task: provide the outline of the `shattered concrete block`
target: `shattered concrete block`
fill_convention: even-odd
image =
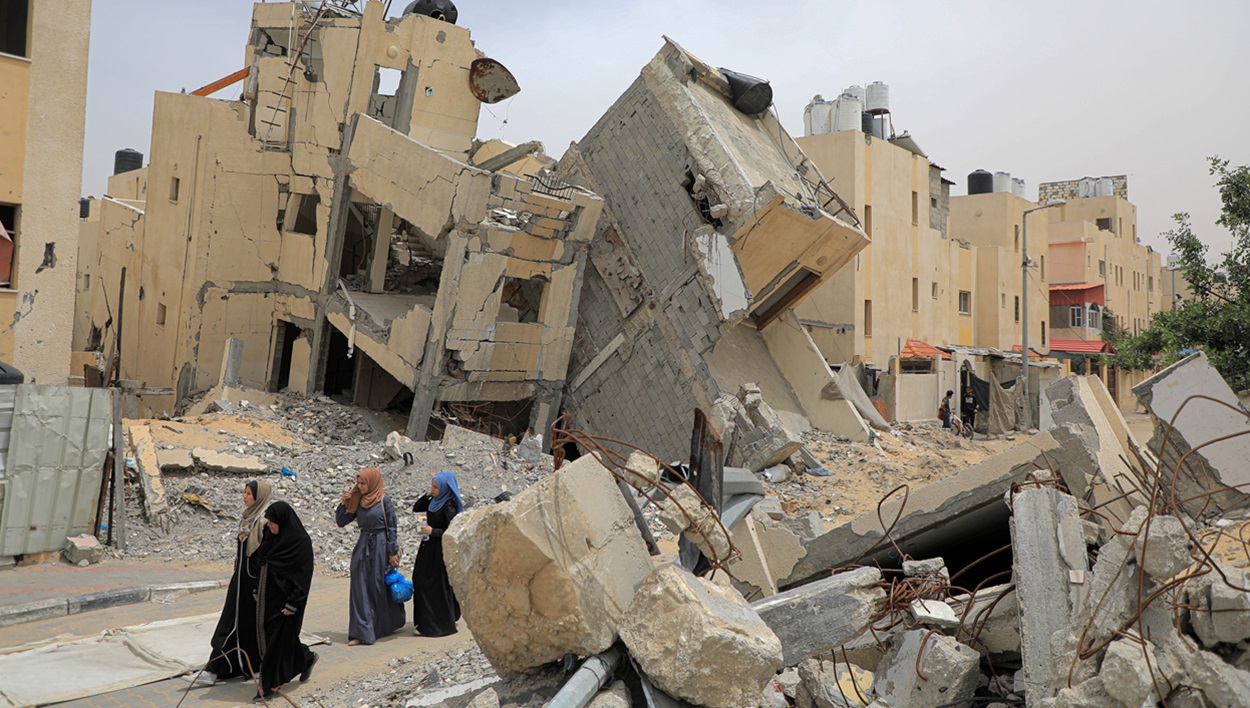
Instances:
[[[1213,571],[1188,581],[1186,587],[1190,608],[1190,620],[1194,633],[1205,647],[1213,648],[1222,643],[1235,644],[1250,639],[1250,594],[1240,589],[1250,587],[1250,573],[1221,564],[1219,570],[1229,579],[1226,583],[1220,572]]]
[[[195,463],[191,451],[183,448],[175,448],[173,449],[161,449],[157,450],[157,456],[159,465],[162,470],[169,468],[184,469],[189,469],[193,467]]]
[[[502,450],[504,443],[502,439],[454,425],[447,425],[441,442],[444,449],[454,450],[459,449],[487,449]]]
[[[709,583],[674,565],[666,565],[654,571],[639,589],[620,627],[620,637],[642,670],[657,687],[671,695],[699,705],[728,708],[755,704],[764,686],[782,666],[782,643],[751,607],[734,590]]]
[[[1250,418],[1211,400],[1196,399],[1186,402],[1193,395],[1204,395],[1231,406],[1238,406],[1237,397],[1202,351],[1181,360],[1134,387],[1133,391],[1150,414],[1154,425],[1154,433],[1147,446],[1161,461],[1166,480],[1170,483],[1181,458],[1188,454],[1176,475],[1177,499],[1194,499],[1181,505],[1191,515],[1222,513],[1244,503],[1250,483],[1250,465],[1245,464],[1250,452]],[[1206,442],[1239,434],[1216,444],[1193,451]],[[1176,428],[1170,429],[1174,417]]]
[[[658,484],[660,480],[660,464],[655,458],[640,451],[634,451],[628,458],[623,472],[627,483],[636,488],[642,490],[648,489]]]
[[[949,585],[950,579],[949,572],[942,557],[922,560],[906,560],[902,563],[904,577],[923,579],[935,588],[932,597],[945,596],[945,590],[938,589]]]
[[[825,524],[819,513],[815,511],[809,511],[798,516],[781,518],[780,525],[798,535],[805,545],[825,532]]]
[[[1102,678],[1096,676],[1074,686],[1063,688],[1051,702],[1043,702],[1038,705],[1046,705],[1055,708],[1106,708],[1113,705],[1113,700]]]
[[[798,665],[799,688],[796,692],[796,704],[801,707],[820,708],[862,708],[872,701],[873,674],[856,666],[814,659],[808,659]]]
[[[629,690],[625,683],[617,680],[600,692],[587,704],[587,708],[631,708],[632,703]]]
[[[268,466],[256,456],[247,455],[247,456],[215,451],[204,448],[194,448],[191,454],[198,465],[221,472],[248,474],[262,474],[269,471]]]
[[[1235,667],[1227,663],[1218,655],[1212,652],[1191,649],[1178,641],[1170,643],[1167,649],[1173,653],[1185,671],[1185,684],[1201,691],[1211,706],[1236,706],[1245,705],[1246,696],[1250,696],[1250,672]]]
[[[204,413],[218,413],[226,415],[233,415],[237,412],[237,408],[234,403],[223,399],[219,399],[210,402],[204,409]]]
[[[1191,540],[1180,519],[1169,515],[1159,515],[1151,519],[1144,541],[1138,551],[1139,560],[1143,571],[1155,581],[1161,582],[1178,574],[1193,562],[1190,556]]]
[[[481,649],[498,673],[512,677],[573,652],[584,656],[605,650],[615,641],[618,625],[635,593],[651,569],[650,556],[635,526],[634,516],[619,491],[610,472],[592,456],[587,454],[513,497],[511,501],[464,512],[444,536],[446,565],[465,619]]]
[[[1056,689],[1051,674],[1051,637],[1066,625],[1081,597],[1079,584],[1074,582],[1075,577],[1083,584],[1088,569],[1077,500],[1052,488],[1027,488],[1011,497],[1012,515],[1010,525],[1013,553],[1012,575],[1020,608],[1021,650],[1026,691],[1036,699],[1054,696]]]
[[[778,594],[777,580],[788,575],[796,562],[805,554],[800,539],[793,533],[772,521],[767,515],[759,511],[758,506],[731,530],[731,539],[740,556],[731,561],[728,568],[733,577],[734,586],[738,588],[749,601]]]
[[[1155,705],[1159,699],[1156,693],[1154,676],[1159,665],[1152,643],[1145,641],[1140,643],[1124,639],[1118,639],[1109,645],[1100,668],[1100,677],[1105,685],[1114,687],[1115,692],[1114,699],[1124,706],[1138,707],[1146,704]],[[1160,685],[1168,686],[1167,680],[1161,680]]]
[[[493,688],[488,688],[476,696],[469,702],[465,708],[500,708],[501,704],[499,696]]]
[[[387,435],[383,448],[383,453],[387,460],[397,460],[402,459],[405,452],[412,452],[416,448],[416,443],[406,436],[396,431],[393,431]]]
[[[913,600],[908,606],[908,610],[914,622],[921,625],[948,629],[957,628],[960,624],[960,620],[953,610],[947,603],[937,600],[921,600]]]
[[[135,425],[128,428],[128,432],[142,492],[145,518],[149,523],[154,523],[168,511],[168,504],[165,497],[165,491],[154,440],[149,425]]]
[[[767,497],[753,506],[753,512],[758,512],[764,514],[774,521],[780,521],[788,517],[787,516],[778,498],[776,497]]]
[[[704,504],[696,492],[688,485],[683,484],[674,486],[661,506],[659,518],[674,535],[685,535],[707,558],[724,559],[728,557],[730,550],[730,539],[713,510]]]
[[[963,618],[966,627],[978,629],[974,648],[989,654],[1020,652],[1019,607],[1014,587],[1007,584],[980,589],[975,595],[963,594],[954,596],[948,601],[957,616]]]
[[[784,670],[776,676],[774,680],[782,690],[783,695],[792,700],[795,698],[800,685],[801,679],[797,669],[792,667]]]
[[[88,534],[83,534],[76,536],[68,537],[63,552],[64,559],[71,564],[83,566],[100,562],[104,554],[104,549],[95,536]]]
[[[979,671],[980,656],[976,651],[950,637],[923,630],[911,630],[895,637],[875,675],[875,692],[878,699],[889,706],[936,706],[971,697],[984,680]]]
[[[752,604],[755,610],[781,641],[786,666],[793,666],[813,655],[839,647],[866,630],[877,613],[878,605],[886,596],[880,585],[882,577],[878,568],[859,568],[795,588]]]

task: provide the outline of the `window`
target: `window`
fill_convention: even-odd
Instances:
[[[317,209],[319,205],[319,194],[300,194],[292,194],[287,208],[288,214],[294,205],[297,210],[290,231],[297,233],[316,235],[317,231]],[[292,223],[289,215],[284,223]]]
[[[1153,276],[1148,276],[1148,290],[1151,292],[1155,291],[1154,290],[1154,281]]]
[[[1019,253],[1020,247],[1020,225],[1015,225],[1014,230],[1014,250]]]
[[[863,220],[865,234],[871,239],[872,237],[872,209],[871,205],[865,205],[864,210],[864,222]]]
[[[918,278],[912,278],[912,311],[919,311],[919,297]]]
[[[936,197],[931,197],[930,200],[930,205],[932,209],[936,209],[938,206],[938,202]]]
[[[90,274],[84,274],[82,277],[82,284],[81,289],[84,291],[90,290],[91,284],[91,279]]]
[[[1039,275],[1042,280],[1045,280],[1046,276],[1045,261],[1045,255],[1040,255],[1040,271]]]
[[[1102,326],[1101,319],[1101,312],[1097,304],[1091,303],[1089,306],[1087,325],[1089,328],[1101,330]]]
[[[1006,297],[1005,293],[1000,293],[1000,309],[1005,309],[1006,303]]]
[[[938,283],[932,281],[931,286],[931,298],[936,299],[938,298],[939,291],[938,290]]]
[[[0,287],[8,288],[13,287],[13,274],[14,258],[16,243],[19,239],[20,206],[14,205],[0,204]]]
[[[175,203],[179,200],[180,182],[178,177],[171,177],[170,196],[170,200]]]
[[[918,225],[918,218],[919,214],[918,205],[918,193],[915,191],[912,192],[912,225]]]
[[[1078,305],[1070,307],[1070,327],[1077,328],[1084,327],[1084,308]]]
[[[1106,273],[1106,263],[1103,259],[1099,261],[1098,270],[1099,276],[1105,277]]]
[[[23,57],[28,57],[27,33],[30,1],[26,0],[0,0],[0,53]]]
[[[1020,297],[1015,295],[1014,300],[1014,321],[1019,324],[1020,321]]]
[[[1112,223],[1110,218],[1096,218],[1096,225],[1098,229],[1107,231],[1111,232]]]
[[[158,303],[156,313],[156,325],[164,327],[166,319],[167,307],[162,303]]]
[[[865,336],[872,336],[872,300],[864,300],[864,332]]]
[[[968,291],[960,291],[958,296],[959,314],[970,315],[971,313],[971,293]]]
[[[1041,342],[1043,346],[1046,346],[1046,323],[1042,321],[1041,326]]]

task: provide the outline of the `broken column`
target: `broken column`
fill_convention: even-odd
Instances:
[[[655,570],[638,591],[620,627],[621,638],[642,670],[659,689],[697,705],[729,707],[755,705],[765,685],[782,665],[782,643],[760,617],[734,590],[697,578],[679,566],[667,565]]]
[[[1043,487],[1023,490],[1011,496],[1012,511],[1011,528],[1013,556],[1013,577],[1020,609],[1021,648],[1025,684],[1030,705],[1054,695],[1056,686],[1051,682],[1050,642],[1052,634],[1065,626],[1080,598],[1079,592],[1087,574],[1086,551],[1076,499],[1055,489]]]
[[[634,525],[633,515],[620,493],[610,472],[591,455],[584,456],[502,504],[470,510],[460,516],[444,537],[447,569],[468,626],[489,662],[501,676],[515,676],[569,654],[590,655],[607,649],[616,639],[618,625],[636,591],[651,570],[648,552]]]
[[[1195,516],[1226,511],[1246,501],[1250,482],[1250,467],[1244,463],[1250,456],[1250,434],[1232,438],[1195,450],[1205,443],[1239,433],[1250,433],[1250,419],[1238,409],[1238,398],[1202,352],[1196,352],[1134,387],[1133,391],[1149,412],[1154,423],[1154,434],[1148,443],[1149,448],[1160,460],[1166,489],[1176,473],[1176,500],[1194,499],[1181,505],[1188,513]],[[1204,399],[1187,400],[1196,395],[1208,396],[1235,408]],[[1176,428],[1170,428],[1174,417]]]

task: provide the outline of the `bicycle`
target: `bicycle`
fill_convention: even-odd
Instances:
[[[951,429],[955,435],[970,440],[973,438],[973,427],[967,424],[959,417],[952,416],[950,421],[951,425]]]

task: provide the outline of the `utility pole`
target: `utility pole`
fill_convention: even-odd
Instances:
[[[1065,202],[1061,200],[1030,209],[1025,210],[1022,215],[1021,243],[1022,255],[1022,292],[1021,299],[1022,311],[1021,315],[1022,331],[1022,358],[1021,373],[1023,389],[1024,407],[1024,424],[1023,429],[1027,430],[1032,427],[1032,418],[1029,394],[1029,381],[1028,302],[1028,269],[1030,262],[1027,252],[1027,216],[1033,212],[1064,204]]]

